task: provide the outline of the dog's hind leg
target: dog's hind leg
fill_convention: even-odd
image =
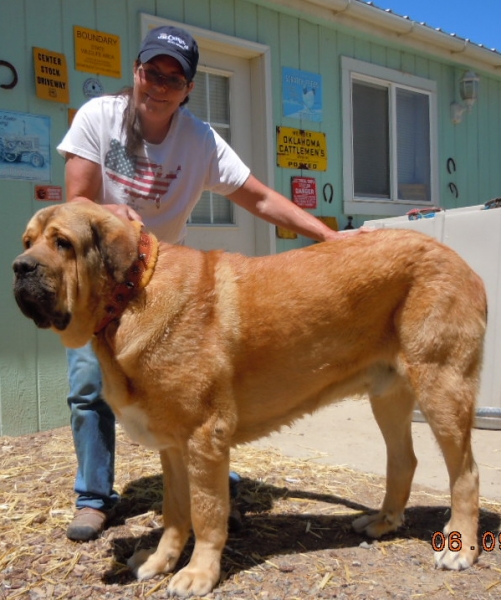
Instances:
[[[191,527],[188,476],[181,451],[173,448],[160,452],[163,474],[163,510],[164,532],[156,550],[139,550],[128,561],[128,565],[139,579],[145,579],[150,578],[160,573],[167,573],[173,570],[186,543],[189,536]]]
[[[412,391],[404,381],[395,376],[395,380],[389,389],[380,395],[371,394],[370,399],[373,412],[385,440],[387,452],[387,468],[386,493],[381,509],[377,514],[361,516],[353,522],[354,529],[358,532],[363,532],[372,537],[379,537],[398,528],[403,522],[403,514],[410,493],[412,481],[417,462],[413,449],[411,428],[412,412],[414,406],[415,398]]]
[[[449,366],[438,367],[428,365],[424,374],[424,366],[412,369],[416,384],[419,388],[418,397],[419,405],[435,436],[443,454],[449,475],[451,498],[451,517],[444,529],[444,537],[439,536],[443,543],[437,545],[444,548],[435,554],[435,563],[438,568],[458,570],[467,568],[473,564],[479,553],[478,535],[479,485],[478,470],[472,454],[471,439],[471,431],[473,423],[477,390],[476,372],[468,376],[456,368]]]

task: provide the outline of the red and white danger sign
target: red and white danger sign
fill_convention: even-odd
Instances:
[[[316,180],[312,177],[301,177],[297,176],[292,178],[292,199],[295,204],[302,208],[313,209],[317,207],[317,201]]]

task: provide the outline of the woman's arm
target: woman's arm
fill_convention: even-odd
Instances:
[[[318,241],[327,241],[351,234],[356,234],[360,230],[355,230],[339,232],[334,231],[308,212],[300,208],[281,194],[268,187],[251,174],[246,181],[239,189],[228,196],[229,199],[258,217],[275,225],[288,229],[297,233]]]
[[[102,185],[102,172],[99,164],[71,153],[67,153],[65,171],[66,196],[68,202],[75,200],[84,200],[92,202],[97,198]],[[142,221],[141,217],[131,208],[124,204],[106,204],[102,206],[116,215],[122,217],[135,221]]]
[[[65,173],[66,193],[67,201],[71,201],[82,197],[93,200],[97,197],[102,185],[101,166],[97,163],[73,154],[67,153],[66,158]]]

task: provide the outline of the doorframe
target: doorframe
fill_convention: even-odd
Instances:
[[[274,165],[273,161],[274,151],[273,145],[271,56],[270,47],[262,44],[197,27],[148,14],[140,13],[140,24],[141,40],[151,28],[165,25],[169,25],[183,28],[195,38],[200,48],[240,57],[249,61],[251,81],[251,140],[252,154],[250,167],[253,174],[264,183],[274,189]],[[276,244],[275,227],[260,219],[255,217],[255,241],[256,255],[276,254]]]

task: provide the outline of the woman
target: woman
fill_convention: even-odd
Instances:
[[[209,125],[196,118],[183,107],[192,91],[199,55],[196,41],[184,30],[168,26],[151,30],[143,41],[133,69],[134,83],[132,88],[120,94],[93,99],[79,110],[70,129],[57,149],[66,159],[65,173],[67,201],[83,198],[103,205],[115,214],[143,222],[161,241],[183,244],[187,219],[204,190],[211,190],[223,195],[262,219],[319,241],[333,239],[343,234],[332,231],[320,221],[256,179],[236,154]],[[113,490],[114,474],[115,426],[114,416],[101,397],[101,375],[97,360],[89,345],[81,349],[68,351],[71,421],[78,463],[78,471],[75,485],[77,514],[67,530],[68,538],[81,541],[96,538],[104,527],[110,511],[118,500],[118,494]]]

